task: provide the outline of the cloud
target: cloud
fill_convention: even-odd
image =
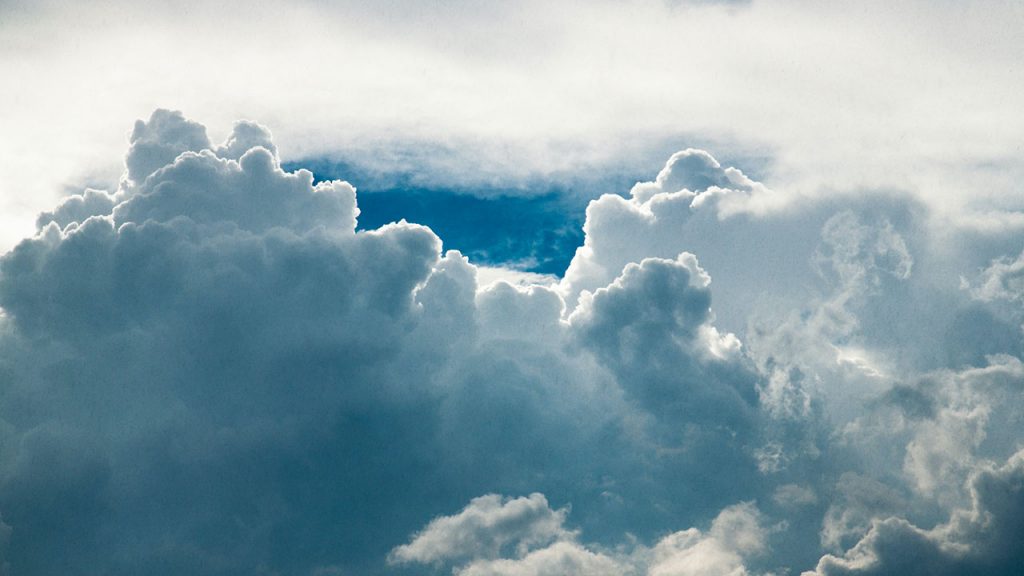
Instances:
[[[683,253],[675,260],[648,258],[639,263],[629,263],[617,279],[592,295],[588,294],[568,319],[582,345],[594,351],[598,358],[620,376],[628,394],[650,412],[670,411],[684,421],[697,421],[709,405],[719,404],[711,413],[716,419],[754,406],[752,376],[744,379],[742,373],[740,342],[731,334],[720,334],[712,325],[710,277],[700,268],[693,254]],[[640,374],[647,377],[630,378]]]
[[[389,555],[389,563],[398,564],[418,563],[439,565],[455,564],[454,572],[461,576],[514,575],[596,574],[621,574],[624,568],[618,561],[600,552],[593,552],[576,542],[577,532],[563,527],[569,512],[568,508],[552,509],[544,495],[535,493],[527,497],[509,498],[493,494],[475,498],[458,514],[435,518],[406,544],[396,547]]]
[[[714,328],[708,277],[691,254],[633,262],[592,293],[567,319],[562,292],[552,287],[478,283],[478,269],[457,251],[441,252],[441,240],[428,228],[402,221],[359,232],[355,188],[343,181],[316,182],[307,170],[283,171],[267,130],[242,122],[222,146],[205,139],[205,128],[175,112],[159,111],[136,125],[120,186],[114,191],[87,190],[40,217],[38,231],[0,259],[0,357],[6,402],[0,410],[4,447],[0,460],[0,511],[11,533],[7,561],[15,573],[94,571],[235,574],[259,571],[308,572],[318,568],[368,574],[384,570],[387,553],[442,505],[484,494],[541,491],[584,506],[579,526],[610,539],[632,529],[652,539],[683,517],[703,523],[749,488],[755,466],[750,450],[759,442],[755,380],[737,339]],[[557,512],[539,494],[523,500],[474,499],[463,516],[433,526],[391,558],[431,563],[467,553],[496,563],[505,545],[531,547],[518,561],[612,570],[620,560],[562,544],[542,553],[534,547],[570,541]],[[695,453],[715,464],[716,485],[687,463]],[[504,570],[476,562],[466,570]]]
[[[468,557],[498,557],[504,547],[512,545],[521,553],[533,546],[570,536],[561,528],[568,510],[552,510],[543,494],[536,493],[524,498],[508,499],[493,494],[475,498],[458,514],[433,520],[408,544],[395,548],[389,556],[389,561],[397,563],[407,563],[411,562],[432,563]]]
[[[116,196],[102,190],[87,189],[81,194],[67,197],[52,211],[43,213],[37,218],[36,225],[37,229],[41,229],[52,222],[62,229],[70,224],[83,222],[91,216],[96,216],[110,214],[118,200]]]
[[[608,556],[593,552],[575,543],[562,541],[555,543],[545,548],[533,551],[519,559],[478,560],[455,571],[460,576],[618,576],[629,573],[628,568]]]
[[[1020,408],[1012,399],[1020,389],[1023,375],[1019,359],[1012,355],[988,356],[985,367],[941,370],[917,376],[914,382],[894,384],[866,406],[866,410],[843,429],[844,442],[859,444],[860,453],[873,460],[875,466],[901,471],[911,494],[940,502],[951,508],[962,505],[967,496],[963,488],[969,474],[984,460],[1005,458],[1017,449],[1014,438],[1020,431]],[[874,507],[875,512],[904,508],[894,502]]]
[[[821,537],[822,544],[826,549],[837,550],[852,537],[854,540],[866,532],[874,518],[891,510],[904,508],[906,504],[898,491],[875,479],[850,472],[846,472],[840,476],[834,488],[836,492],[822,522]]]
[[[723,168],[709,153],[699,150],[689,149],[672,156],[653,182],[638,183],[632,188],[629,199],[606,193],[587,207],[584,244],[577,251],[565,274],[561,287],[570,305],[574,304],[579,293],[592,291],[609,283],[629,262],[638,262],[645,257],[673,258],[687,248],[688,235],[683,232],[693,218],[716,219],[751,209],[750,194],[754,190],[763,195],[770,195],[764,186],[752,181],[735,168]]]
[[[641,203],[648,201],[657,193],[670,193],[686,190],[697,193],[714,189],[721,190],[736,190],[749,193],[753,190],[766,191],[764,186],[751,180],[736,168],[723,168],[718,161],[705,151],[691,148],[674,154],[668,160],[653,182],[637,183],[630,192],[631,196]]]
[[[745,559],[765,552],[769,530],[762,525],[762,515],[751,502],[726,507],[715,517],[706,533],[696,528],[675,532],[663,537],[650,549],[635,543],[621,545],[612,551],[594,549],[578,542],[578,532],[563,528],[568,510],[552,510],[543,495],[534,494],[526,498],[511,499],[493,495],[476,498],[458,514],[435,518],[407,544],[395,548],[390,555],[391,562],[437,563],[441,559],[455,562],[454,573],[460,576],[485,576],[606,575],[689,576],[716,575],[745,576],[750,573],[744,564]]]
[[[564,303],[554,290],[537,285],[518,288],[502,280],[479,289],[476,298],[476,302],[481,318],[481,324],[487,332],[498,338],[502,337],[524,339],[542,342],[558,335],[562,329],[560,324]]]
[[[949,521],[930,529],[922,529],[901,518],[890,518],[875,522],[866,536],[842,557],[826,556],[821,559],[815,571],[804,573],[823,575],[858,574],[926,574],[933,575],[974,573],[997,574],[1012,574],[1019,570],[1022,560],[1020,547],[1022,508],[1024,504],[1024,453],[1018,451],[1002,466],[982,465],[970,478],[971,508],[955,510]]]
[[[986,366],[939,371],[919,376],[914,383],[893,385],[861,416],[842,430],[842,443],[852,443],[873,473],[842,474],[821,528],[822,544],[833,551],[847,549],[843,555],[823,555],[814,574],[910,574],[1013,573],[1017,546],[1008,544],[1018,530],[1020,469],[1019,437],[1020,407],[1012,398],[1019,393],[1021,382],[1020,359],[1009,356],[989,356]],[[1006,459],[1006,465],[996,466],[993,462]]]
[[[838,423],[855,417],[865,399],[889,387],[904,370],[913,371],[923,362],[917,354],[935,356],[924,344],[922,336],[935,327],[922,327],[917,307],[929,307],[942,298],[930,279],[915,276],[915,257],[928,257],[918,249],[920,221],[926,218],[913,203],[889,206],[881,199],[873,198],[863,204],[830,209],[815,224],[821,227],[815,245],[807,253],[807,265],[814,275],[804,278],[805,283],[817,286],[804,301],[787,306],[763,306],[752,315],[745,338],[750,355],[766,377],[758,390],[761,401],[772,416],[781,420],[815,420],[823,412]],[[956,310],[954,304],[942,311],[928,312],[944,319]],[[904,351],[900,356],[888,353],[893,346]]]
[[[790,507],[814,504],[818,498],[814,491],[807,487],[794,484],[786,484],[777,488],[772,498],[778,504],[785,507]]]
[[[247,572],[265,563],[292,569],[324,560],[325,552],[292,555],[269,548],[274,533],[290,523],[289,548],[307,537],[305,532],[334,524],[326,510],[363,500],[384,470],[368,468],[372,451],[347,439],[375,437],[417,451],[396,437],[418,435],[430,421],[409,417],[406,432],[379,428],[404,409],[422,415],[426,392],[402,357],[429,357],[446,349],[441,342],[409,347],[409,328],[425,315],[435,326],[459,311],[445,300],[458,297],[458,284],[444,285],[450,266],[440,258],[440,240],[426,228],[403,223],[355,234],[355,190],[344,182],[313,183],[309,172],[284,173],[262,142],[233,161],[210,150],[182,151],[139,183],[130,178],[116,194],[86,193],[79,203],[69,200],[43,228],[0,260],[0,303],[5,313],[4,359],[6,390],[11,400],[2,415],[11,452],[0,486],[0,506],[11,526],[11,569],[23,573],[84,570]],[[160,154],[181,148],[175,122],[194,134],[202,131],[176,114],[159,112],[137,128]],[[330,527],[317,545],[349,533],[362,521],[352,516],[341,526]],[[134,543],[119,556],[111,552],[129,533]],[[390,474],[407,475],[411,461],[404,456]],[[338,482],[345,489],[334,495],[323,482]],[[463,298],[472,307],[473,278]],[[72,532],[95,534],[94,539],[70,538]],[[72,541],[56,555],[57,538]]]
[[[4,250],[31,230],[31,217],[52,205],[61,186],[118,173],[124,114],[141,114],[170,101],[208,119],[212,134],[222,134],[240,114],[272,121],[279,142],[296,158],[358,151],[376,161],[397,143],[443,143],[457,149],[456,159],[421,163],[423,177],[483,182],[496,178],[519,180],[532,174],[567,174],[624,163],[642,167],[685,145],[711,146],[767,161],[774,190],[826,196],[837,191],[858,195],[863,188],[901,187],[932,201],[958,223],[989,218],[995,227],[1021,226],[1010,210],[1020,207],[1013,192],[1022,172],[1016,148],[1021,129],[1013,102],[1023,77],[1012,56],[1020,51],[1014,3],[995,1],[969,7],[908,1],[895,6],[874,1],[865,12],[835,5],[807,7],[804,3],[692,3],[681,9],[672,2],[654,0],[632,4],[579,2],[451,3],[429,8],[412,3],[304,2],[295,7],[229,1],[213,5],[191,2],[176,10],[153,3],[116,2],[70,8],[58,2],[6,2],[0,68],[5,76],[22,78],[2,96],[3,124],[13,136],[3,141],[4,216]],[[852,32],[838,39],[825,32],[839,26]],[[914,34],[906,34],[905,21],[920,22]],[[145,83],[123,71],[148,72]],[[100,26],[107,31],[101,38],[89,32]]]
[[[744,565],[744,558],[765,552],[767,531],[762,525],[759,511],[750,502],[725,508],[715,519],[706,535],[695,529],[674,533],[661,540],[651,551],[652,557],[647,573],[651,576],[705,576],[716,575],[745,576],[750,573]]]
[[[933,551],[938,565],[1000,567],[1014,559],[1004,546],[1015,533],[1013,506],[1021,428],[1021,332],[1001,312],[1016,302],[962,289],[958,277],[1000,276],[1006,242],[965,235],[979,250],[950,251],[932,226],[934,213],[903,196],[874,194],[776,207],[776,192],[697,149],[674,154],[654,180],[638,184],[628,196],[604,195],[587,208],[584,242],[561,279],[475,265],[472,257],[445,247],[433,229],[403,220],[360,228],[357,189],[343,180],[317,181],[307,169],[284,169],[269,129],[242,121],[220,146],[180,113],[159,110],[133,130],[123,176],[113,190],[86,189],[39,216],[37,230],[0,259],[0,549],[10,573],[364,574],[450,572],[461,574],[757,574],[874,569],[893,560],[889,544]]]
[[[129,151],[125,159],[126,176],[133,183],[140,184],[151,174],[160,168],[173,162],[182,152],[209,149],[211,145],[204,126],[195,122],[186,120],[180,111],[158,110],[153,113],[148,122],[138,120],[131,134]]]
[[[1003,300],[1018,303],[1024,295],[1024,253],[1016,258],[1003,257],[992,261],[990,265],[981,271],[977,286],[970,287],[970,292],[973,297],[986,302]]]

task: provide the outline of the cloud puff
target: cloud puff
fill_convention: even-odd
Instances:
[[[767,188],[750,180],[735,168],[723,168],[705,151],[689,149],[672,156],[653,182],[638,183],[632,188],[629,199],[607,193],[587,207],[584,245],[578,249],[565,274],[561,287],[572,309],[579,293],[594,290],[609,283],[629,262],[637,262],[646,257],[674,258],[687,249],[688,236],[682,232],[697,215],[714,220],[744,211],[743,207],[748,205],[753,192],[768,195]]]
[[[759,511],[750,502],[725,508],[714,520],[707,535],[694,528],[664,537],[652,550],[650,564],[647,573],[651,576],[709,576],[714,575],[745,576],[749,574],[743,559],[765,552],[768,532],[762,525]]]
[[[160,168],[171,163],[183,152],[209,149],[211,145],[204,126],[198,123],[185,119],[180,111],[158,110],[153,113],[148,121],[137,120],[130,137],[130,147],[125,159],[126,177],[130,183],[140,184],[151,174]]]
[[[619,576],[630,573],[629,568],[609,556],[591,551],[576,543],[561,541],[544,548],[533,551],[518,559],[477,560],[466,566],[457,569],[455,573],[461,576]]]
[[[389,557],[390,562],[401,563],[415,562],[430,563],[467,557],[479,557],[494,558],[499,556],[503,548],[511,544],[521,554],[531,547],[570,536],[562,527],[568,510],[552,510],[543,494],[536,493],[524,498],[506,499],[494,494],[474,498],[461,512],[453,516],[437,518],[429,524],[407,544],[395,548]]]
[[[629,263],[614,282],[592,294],[587,294],[569,320],[581,343],[595,353],[600,360],[618,373],[627,393],[651,413],[667,411],[682,421],[699,421],[705,413],[720,421],[729,422],[731,415],[753,407],[756,402],[751,377],[742,378],[740,343],[734,335],[718,333],[712,324],[710,279],[691,254],[683,253],[675,260],[648,258],[639,263]]]
[[[73,195],[66,198],[53,211],[41,213],[36,223],[38,229],[42,229],[48,224],[52,222],[62,229],[70,224],[84,222],[89,216],[110,214],[114,207],[118,203],[116,195],[100,190],[88,189],[79,195]]]
[[[115,225],[150,221],[165,222],[183,215],[197,223],[229,222],[253,231],[274,226],[300,231],[319,225],[339,229],[354,228],[358,210],[355,206],[355,191],[349,184],[340,181],[324,182],[313,186],[311,173],[303,169],[290,175],[280,170],[275,146],[267,129],[250,121],[237,122],[225,143],[214,148],[207,136],[205,127],[187,119],[178,111],[156,110],[147,121],[138,120],[130,138],[130,147],[125,160],[125,180],[117,193],[93,190],[66,198],[56,210],[42,214],[36,222],[39,229],[54,221],[62,230],[72,223],[82,224],[89,217],[115,214]]]
[[[657,194],[687,191],[699,195],[693,199],[699,205],[716,196],[734,196],[738,193],[745,198],[750,192],[768,193],[767,189],[761,184],[750,179],[739,170],[733,167],[723,168],[718,161],[705,151],[691,148],[672,155],[653,181],[637,183],[630,191],[631,197],[641,203],[645,203]]]
[[[459,513],[434,519],[407,544],[394,548],[389,557],[395,563],[454,561],[454,573],[460,576],[635,575],[662,576],[745,576],[750,573],[744,564],[745,559],[765,553],[769,531],[762,524],[762,515],[752,503],[743,503],[727,507],[716,516],[707,532],[692,528],[664,536],[650,549],[635,542],[618,546],[615,550],[596,549],[578,542],[578,532],[563,528],[568,510],[552,510],[543,495],[534,494],[526,498],[511,499],[490,495],[475,499]]]
[[[486,576],[603,575],[623,574],[627,567],[608,555],[590,550],[576,542],[577,532],[564,527],[568,509],[553,510],[543,495],[536,493],[524,498],[505,498],[494,494],[475,498],[459,513],[434,519],[407,544],[395,548],[389,555],[389,563],[455,563],[454,573],[463,576]]]

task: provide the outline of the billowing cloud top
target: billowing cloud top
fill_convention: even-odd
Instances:
[[[0,259],[0,560],[9,574],[250,574],[669,575],[1014,573],[1022,561],[1022,353],[1018,246],[1000,234],[942,227],[945,216],[906,196],[885,194],[778,204],[772,189],[694,148],[673,155],[654,180],[595,199],[586,210],[585,239],[562,277],[537,285],[511,270],[479,268],[426,227],[404,221],[360,231],[355,187],[283,170],[268,129],[240,121],[221,146],[181,113],[159,110],[132,130],[123,176],[115,191],[87,189],[38,217],[36,231]]]

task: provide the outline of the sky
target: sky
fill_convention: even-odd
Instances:
[[[775,576],[1017,574],[1024,563],[1024,199],[1023,6],[1016,2],[595,1],[537,2],[69,2],[0,0],[0,469],[0,574],[611,576]]]

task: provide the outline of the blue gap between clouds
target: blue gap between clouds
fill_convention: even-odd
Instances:
[[[359,209],[358,230],[369,230],[401,219],[428,226],[444,241],[444,250],[457,249],[477,264],[505,266],[531,272],[562,276],[583,239],[582,228],[586,206],[590,199],[611,188],[610,182],[598,187],[595,183],[565,184],[546,182],[532,182],[523,187],[490,187],[482,185],[471,188],[426,187],[412,183],[408,175],[390,174],[385,177],[360,169],[357,165],[331,159],[308,159],[283,164],[283,169],[290,171],[305,167],[313,172],[316,181],[339,179],[347,180],[357,188]],[[617,184],[619,189],[628,189],[628,185]],[[623,182],[635,182],[627,177],[622,177]]]

